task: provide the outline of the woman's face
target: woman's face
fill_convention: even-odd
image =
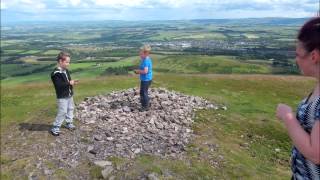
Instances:
[[[311,53],[306,50],[303,45],[303,43],[299,42],[296,45],[296,63],[297,63],[302,74],[306,76],[312,76],[314,75],[314,71],[313,70],[315,65],[313,63],[311,59]]]

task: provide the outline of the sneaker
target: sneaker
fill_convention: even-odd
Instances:
[[[59,136],[60,132],[60,130],[58,126],[54,126],[50,131],[50,133],[54,136]]]
[[[66,128],[70,130],[74,130],[75,129],[75,125],[74,127],[73,123],[67,123],[65,126]]]
[[[139,110],[140,112],[149,111],[149,107],[141,107]]]

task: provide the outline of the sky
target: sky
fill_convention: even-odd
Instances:
[[[1,20],[6,21],[86,21],[115,20],[137,21],[144,20],[176,20],[199,19],[214,19],[237,18],[281,17],[298,18],[315,16],[319,7],[319,0],[1,0]]]

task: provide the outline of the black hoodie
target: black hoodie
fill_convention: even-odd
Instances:
[[[66,71],[59,67],[56,67],[51,74],[51,79],[54,85],[56,93],[57,98],[67,98],[72,96],[73,94],[73,86],[69,83],[71,79],[70,73],[69,72],[66,68]]]

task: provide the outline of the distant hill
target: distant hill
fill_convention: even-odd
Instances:
[[[2,23],[3,26],[18,25],[30,24],[35,25],[54,25],[53,22],[58,23],[62,25],[78,25],[83,23],[88,24],[94,25],[95,24],[113,26],[125,25],[129,25],[154,24],[160,24],[183,23],[187,23],[189,22],[199,24],[206,24],[229,25],[243,25],[247,24],[254,25],[282,25],[299,26],[305,22],[309,18],[278,18],[252,18],[230,19],[202,19],[180,20],[169,20],[135,21],[112,20],[101,21],[45,21],[10,21],[12,22],[4,21]]]
[[[299,26],[305,22],[308,18],[244,18],[242,19],[200,19],[192,20],[190,21],[195,23],[202,24],[207,24],[234,25],[242,25],[246,24],[255,25],[286,25]]]

